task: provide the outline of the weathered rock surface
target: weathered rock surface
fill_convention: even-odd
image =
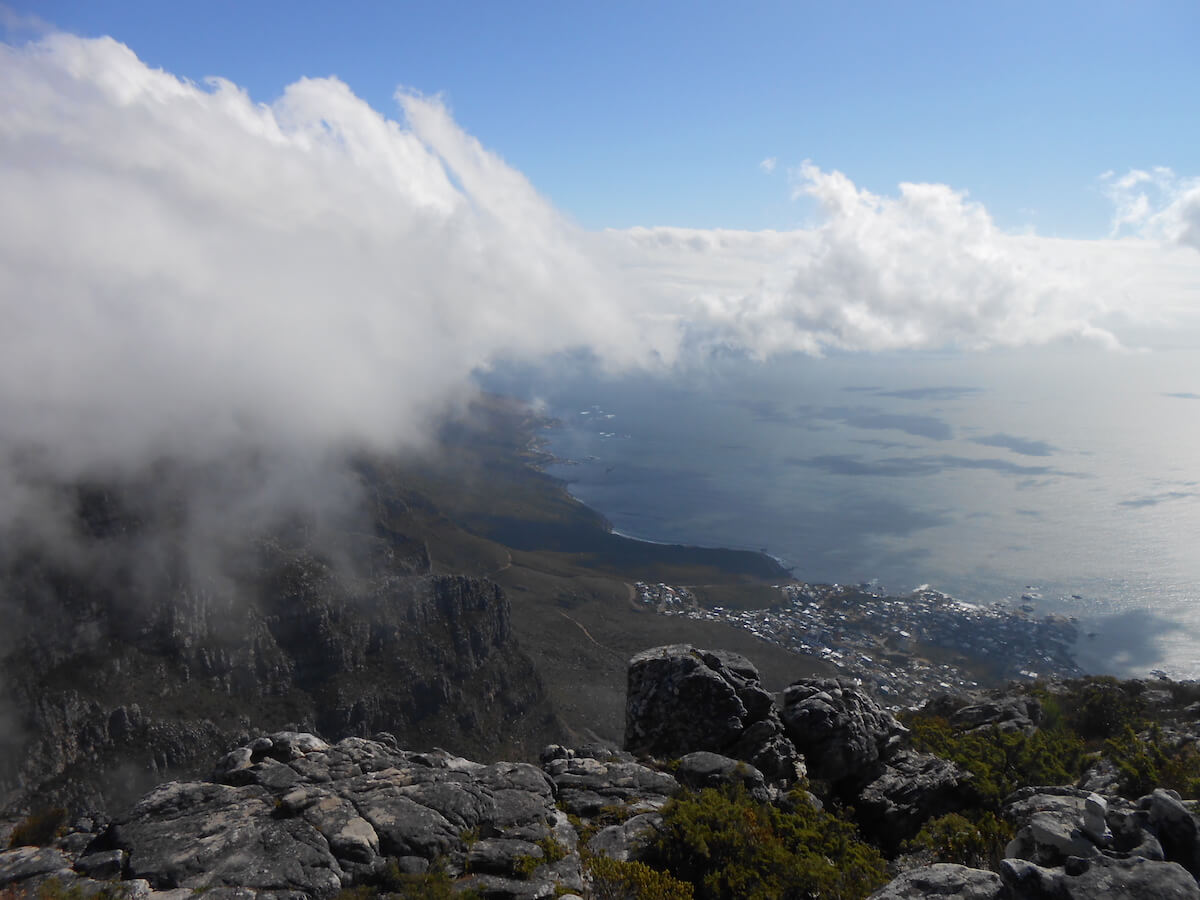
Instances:
[[[542,759],[544,768],[554,785],[562,808],[571,814],[586,817],[595,816],[612,807],[625,807],[634,812],[656,811],[673,795],[680,790],[679,782],[671,775],[638,763],[627,753],[607,752],[598,748],[582,748],[578,752],[555,744],[543,751]]]
[[[1192,872],[1200,849],[1195,815],[1171,792],[1158,790],[1134,803],[1116,796],[1105,798],[1082,789],[1063,786],[1055,787],[1024,788],[1011,795],[1004,804],[1003,813],[1016,827],[1016,835],[1005,851],[1007,857],[1024,859],[1043,865],[1062,865],[1069,857],[1135,856],[1154,861],[1166,860],[1179,863]]]
[[[21,848],[0,854],[0,891],[32,895],[53,879],[73,896],[92,897],[116,884],[130,898],[182,900],[198,891],[222,900],[329,898],[348,887],[379,887],[435,872],[487,898],[536,898],[587,893],[581,836],[589,853],[619,860],[646,859],[663,825],[663,807],[680,791],[737,785],[762,802],[785,803],[779,790],[749,761],[709,749],[686,748],[697,736],[696,720],[728,725],[722,740],[737,747],[758,723],[771,722],[753,667],[738,657],[670,646],[635,657],[630,668],[643,664],[635,701],[644,734],[682,753],[664,752],[671,760],[648,760],[603,746],[546,746],[539,766],[515,762],[479,763],[442,751],[404,751],[390,732],[329,742],[304,731],[284,730],[248,739],[216,760],[210,779],[162,783],[112,823],[81,817],[49,848]],[[879,900],[924,897],[1000,900],[1136,898],[1199,898],[1200,824],[1192,805],[1171,791],[1157,790],[1135,802],[1070,786],[1023,787],[1006,799],[1001,812],[1017,830],[996,873],[940,863],[906,871],[873,896]],[[792,685],[789,729],[806,736],[829,786],[854,805],[863,834],[890,854],[927,819],[955,809],[971,776],[951,762],[904,747],[904,729],[855,687],[829,681]],[[752,708],[759,719],[740,731],[730,721],[746,722]],[[670,721],[685,730],[670,743]],[[839,752],[835,734],[849,741]],[[651,671],[663,678],[655,691]],[[663,718],[654,729],[650,712]]]
[[[601,854],[619,861],[635,860],[644,857],[647,844],[657,832],[663,818],[657,813],[643,813],[634,816],[621,823],[608,826],[601,829],[588,841],[588,849],[595,854]]]
[[[23,882],[39,876],[48,876],[69,872],[71,868],[71,860],[59,850],[53,848],[31,847],[19,847],[0,853],[0,885],[4,885]]]
[[[128,817],[113,827],[108,839],[127,854],[129,873],[161,889],[177,888],[246,887],[254,890],[293,891],[328,897],[340,888],[344,873],[330,846],[329,838],[301,818],[276,819],[274,795],[257,784],[234,788],[226,785],[170,782],[159,787],[134,807]]]
[[[1065,788],[1024,788],[1008,798],[1002,812],[1016,827],[1016,834],[1005,850],[1006,857],[1025,859],[1043,865],[1061,865],[1069,857],[1087,857],[1099,855],[1100,849],[1094,840],[1083,829],[1085,809],[1089,793],[1081,789]]]
[[[927,898],[946,898],[950,900],[1007,900],[1008,894],[997,873],[951,864],[935,864],[905,872],[884,887],[872,894],[869,900],[923,900]]]
[[[963,787],[972,777],[954,763],[926,753],[904,750],[891,755],[882,773],[861,790],[854,802],[858,821],[865,834],[873,838],[887,852],[894,852],[901,842],[914,836],[927,819],[961,809],[963,804]]]
[[[1177,792],[1157,789],[1139,801],[1138,808],[1148,813],[1148,825],[1162,847],[1165,858],[1180,863],[1194,876],[1200,877],[1200,828],[1196,815],[1183,805]]]
[[[1030,733],[1036,729],[1041,720],[1043,710],[1040,703],[1035,697],[1021,696],[1004,696],[981,703],[963,707],[955,711],[949,718],[950,725],[967,732],[995,727],[1003,731],[1019,731]]]
[[[875,777],[881,764],[901,748],[906,729],[891,713],[883,709],[868,695],[848,681],[837,679],[812,679],[795,682],[784,691],[782,717],[787,735],[805,759],[810,775],[843,790],[863,785]]]
[[[740,655],[722,651],[701,650],[689,645],[671,645],[644,651],[629,660],[625,744],[629,751],[666,758],[675,758],[696,750],[710,751],[752,763],[769,781],[792,784],[805,775],[803,760],[785,734],[771,694],[762,688],[756,667]]]
[[[720,788],[726,786],[741,786],[753,797],[761,802],[766,802],[771,799],[762,774],[757,768],[739,760],[706,751],[695,751],[679,758],[674,769],[675,776],[683,786],[698,791],[707,788]]]
[[[1200,897],[1200,887],[1183,867],[1175,863],[1148,860],[1140,857],[1121,859],[1099,856],[1094,858],[1073,860],[1064,868],[1049,869],[1024,860],[1006,859],[1000,862],[1000,876],[1013,897],[1019,900],[1158,900],[1193,900]]]
[[[115,877],[159,891],[249,892],[280,897],[330,897],[346,886],[380,883],[390,870],[420,874],[435,865],[487,897],[538,897],[582,889],[576,832],[556,803],[556,787],[548,774],[531,764],[502,762],[484,765],[442,752],[404,752],[385,742],[350,737],[331,745],[310,734],[282,732],[262,737],[225,755],[217,764],[212,782],[169,782],[158,787],[76,853],[30,847],[0,855],[0,888],[7,884],[36,884],[52,876],[69,885],[86,878]],[[643,768],[634,763],[613,763],[612,804],[638,794],[620,766]],[[665,791],[677,785],[668,775],[641,779]]]
[[[219,590],[143,575],[137,567],[146,525],[101,520],[94,540],[109,560],[104,571],[54,569],[31,555],[16,573],[0,571],[0,596],[10,614],[14,603],[25,602],[38,627],[12,629],[20,638],[0,660],[5,728],[0,738],[0,816],[55,804],[88,810],[114,810],[167,778],[196,777],[221,752],[251,732],[292,726],[337,737],[392,732],[410,743],[442,743],[481,755],[527,753],[561,732],[533,664],[514,641],[508,600],[495,585],[483,579],[428,574],[428,557],[388,530],[356,537],[354,561],[323,557],[307,543],[272,534],[247,543],[236,578],[222,581]],[[185,553],[155,530],[165,560]]]

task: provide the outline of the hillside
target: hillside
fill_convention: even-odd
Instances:
[[[437,453],[415,456],[348,455],[336,475],[353,486],[354,504],[329,510],[293,505],[246,515],[229,495],[267,462],[237,459],[214,471],[163,461],[137,476],[55,485],[69,535],[8,548],[0,577],[0,604],[7,615],[0,668],[4,685],[0,752],[0,810],[17,816],[35,804],[63,803],[76,810],[114,811],[161,779],[198,775],[215,755],[254,732],[312,729],[332,738],[389,732],[410,747],[452,746],[462,753],[529,759],[549,740],[622,740],[625,659],[648,644],[684,640],[732,647],[753,656],[777,687],[797,673],[796,659],[738,629],[714,623],[668,622],[634,603],[630,574],[734,585],[777,573],[770,560],[755,554],[642,544],[610,535],[605,522],[534,467],[537,420],[515,404],[489,397],[465,419],[446,430]],[[199,528],[196,508],[207,493],[220,498],[213,521]],[[536,550],[533,534],[560,535],[550,546]]]

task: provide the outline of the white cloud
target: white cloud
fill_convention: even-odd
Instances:
[[[1120,177],[1110,171],[1101,176],[1101,181],[1114,206],[1112,234],[1117,235],[1128,228],[1142,237],[1176,244],[1200,250],[1200,178],[1183,178],[1167,167],[1157,167],[1151,170],[1131,170]]]
[[[864,350],[1013,346],[1080,338],[1115,347],[1115,324],[1156,315],[1164,298],[1146,295],[1146,276],[1162,263],[1163,255],[1134,242],[1063,241],[1001,232],[981,205],[943,184],[902,184],[897,196],[880,196],[857,187],[847,176],[806,163],[792,175],[795,194],[816,200],[823,220],[816,228],[791,232],[692,231],[681,229],[636,229],[609,236],[623,245],[623,260],[647,289],[656,288],[659,315],[671,313],[685,350],[732,349],[763,357],[782,352],[821,353],[831,349]],[[1200,285],[1195,266],[1182,277]],[[1177,302],[1181,291],[1174,285],[1169,296]]]
[[[23,48],[0,47],[0,316],[0,454],[34,449],[61,474],[138,467],[161,454],[208,462],[246,445],[315,455],[356,444],[384,447],[420,443],[433,421],[470,391],[471,373],[503,359],[534,360],[582,347],[610,366],[665,365],[720,347],[763,357],[775,352],[1006,345],[1080,336],[1112,343],[1106,324],[1116,290],[1129,278],[1108,249],[1000,233],[982,207],[944,185],[902,185],[896,197],[859,190],[846,176],[807,164],[792,176],[796,193],[817,199],[825,220],[812,230],[758,233],[660,228],[586,234],[569,223],[519,174],[464,131],[438,100],[400,91],[398,123],[373,110],[337,79],[301,79],[268,106],[219,78],[201,87],[149,67],[112,39],[86,40],[59,34]],[[1196,222],[1184,204],[1172,224],[1185,242]]]
[[[585,252],[586,240],[521,177],[460,130],[438,101],[401,93],[405,125],[383,118],[336,79],[300,80],[272,106],[257,104],[233,84],[216,79],[204,88],[148,68],[117,42],[56,35],[24,49],[0,46],[0,192],[8,212],[0,221],[0,300],[6,325],[0,362],[0,414],[6,443],[50,448],[73,467],[141,461],[153,453],[217,454],[236,439],[329,444],[355,441],[388,446],[419,441],[432,419],[465,390],[471,371],[502,356],[540,354],[587,343],[616,361],[644,355],[633,312]]]
[[[760,169],[766,173],[771,174],[775,171],[778,161],[776,157],[769,157],[762,160],[759,164]]]

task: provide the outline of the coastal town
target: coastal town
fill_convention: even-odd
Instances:
[[[704,605],[695,591],[685,587],[639,582],[635,585],[638,600],[661,614],[720,621],[746,629],[761,638],[800,654],[824,659],[868,686],[893,709],[916,704],[938,691],[965,691],[1005,681],[1067,678],[1082,675],[1071,652],[1078,635],[1075,621],[1057,615],[1037,616],[1032,604],[976,606],[924,586],[904,596],[886,596],[865,585],[853,586],[794,583],[776,585],[779,601],[768,608],[738,609]]]

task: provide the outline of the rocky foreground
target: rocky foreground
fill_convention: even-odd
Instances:
[[[1000,812],[1015,833],[993,871],[948,864],[918,865],[900,851],[928,819],[965,807],[977,776],[956,763],[913,748],[908,728],[849,681],[803,679],[776,697],[763,690],[753,664],[734,654],[676,645],[643,652],[630,661],[625,748],[547,746],[539,763],[477,763],[442,751],[406,751],[388,734],[329,743],[310,733],[280,732],[260,737],[221,756],[207,781],[162,783],[116,819],[79,818],[44,846],[19,846],[0,854],[0,889],[14,896],[135,897],[332,897],[349,890],[385,892],[410,877],[437,877],[447,889],[496,899],[597,895],[597,859],[638,860],[659,832],[670,799],[706,787],[735,787],[760,803],[787,804],[831,802],[852,806],[860,833],[893,860],[894,880],[872,896],[879,898],[1200,898],[1200,818],[1177,794],[1159,789],[1139,798],[1122,797],[1101,766],[1075,784],[1024,788],[1005,798]],[[980,704],[951,704],[957,727],[1011,733],[1037,728],[1036,702],[1011,697]]]

